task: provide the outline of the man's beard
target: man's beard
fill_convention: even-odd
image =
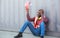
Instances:
[[[38,17],[41,17],[41,15],[38,15]]]

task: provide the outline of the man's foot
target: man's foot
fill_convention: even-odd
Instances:
[[[44,36],[41,36],[41,38],[44,38]]]
[[[13,38],[17,38],[22,37],[22,33],[20,31],[19,34]]]

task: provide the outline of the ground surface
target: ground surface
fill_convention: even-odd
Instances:
[[[12,32],[4,31],[0,31],[0,38],[15,38],[13,37],[19,33],[16,32]],[[39,38],[41,37],[33,36],[35,35],[23,33],[23,37],[21,38]],[[47,36],[44,37],[47,38],[59,38],[59,37]]]

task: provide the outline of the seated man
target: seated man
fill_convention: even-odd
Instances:
[[[44,15],[44,10],[42,9],[38,10],[37,15],[36,17],[30,18],[29,13],[29,9],[25,11],[27,11],[27,17],[28,21],[25,22],[20,30],[18,35],[14,37],[17,38],[22,37],[22,33],[24,32],[27,27],[29,27],[30,31],[31,29],[32,34],[37,36],[41,36],[41,38],[44,38],[45,30],[45,24],[47,21],[47,19]],[[33,23],[34,24],[31,23],[32,21]]]

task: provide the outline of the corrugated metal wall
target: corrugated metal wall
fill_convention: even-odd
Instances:
[[[15,31],[19,30],[19,29],[24,22],[25,22],[26,18],[26,13],[24,5],[27,0],[0,0],[0,30],[6,30]],[[30,13],[31,17],[33,17],[35,16],[38,9],[44,8],[43,9],[45,10],[45,14],[49,19],[50,20],[49,25],[48,27],[49,31],[60,32],[60,19],[59,21],[60,17],[59,19],[60,9],[60,0],[30,0],[32,3],[32,7],[30,9]],[[29,33],[28,29],[27,30]],[[34,15],[34,16],[33,16],[33,15]]]

